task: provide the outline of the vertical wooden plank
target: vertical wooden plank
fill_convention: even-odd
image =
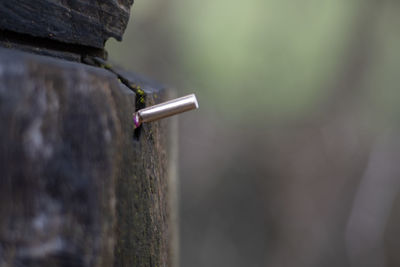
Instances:
[[[170,224],[170,199],[168,142],[169,132],[165,121],[142,125],[140,136],[133,129],[132,114],[138,101],[134,93],[118,80],[117,76],[103,69],[0,48],[0,116],[2,124],[0,130],[0,266],[170,266],[171,259],[170,242],[172,235]],[[146,92],[144,100],[148,106],[166,98],[165,90],[132,74],[129,79]]]

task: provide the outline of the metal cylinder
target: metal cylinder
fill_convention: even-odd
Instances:
[[[162,103],[149,107],[137,111],[134,115],[135,126],[138,127],[141,123],[145,122],[149,122],[157,120],[198,108],[198,103],[195,94],[191,94],[186,96],[175,99]]]

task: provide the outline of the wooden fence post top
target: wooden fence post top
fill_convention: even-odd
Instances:
[[[176,191],[176,181],[174,177],[175,145],[171,124],[164,120],[146,123],[135,129],[133,114],[139,109],[165,102],[170,96],[164,86],[133,73],[124,71],[106,61],[105,42],[110,36],[120,40],[128,22],[132,0],[0,0],[0,249],[0,267],[26,266],[61,267],[122,267],[177,266]]]

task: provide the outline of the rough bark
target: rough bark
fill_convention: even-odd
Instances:
[[[131,116],[138,102],[133,91],[120,82],[116,75],[105,69],[0,48],[0,266],[168,266],[170,261],[169,242],[171,236],[168,195],[168,155],[167,142],[168,132],[164,121],[144,125],[139,131],[134,131]],[[162,89],[131,74],[128,80],[146,92],[143,99],[145,106],[164,99],[165,94]]]
[[[26,34],[36,37],[40,37],[59,41],[65,43],[76,44],[99,48],[103,48],[106,40],[111,37],[121,40],[129,19],[130,6],[133,4],[133,0],[70,0],[66,1],[62,0],[2,0],[0,3],[0,29]]]

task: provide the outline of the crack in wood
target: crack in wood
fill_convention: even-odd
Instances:
[[[33,53],[43,55],[55,57],[73,61],[81,62],[82,57],[89,55],[105,59],[107,58],[107,52],[103,49],[81,45],[75,44],[69,44],[46,38],[36,37],[28,35],[0,29],[0,46],[7,48],[15,49]]]

